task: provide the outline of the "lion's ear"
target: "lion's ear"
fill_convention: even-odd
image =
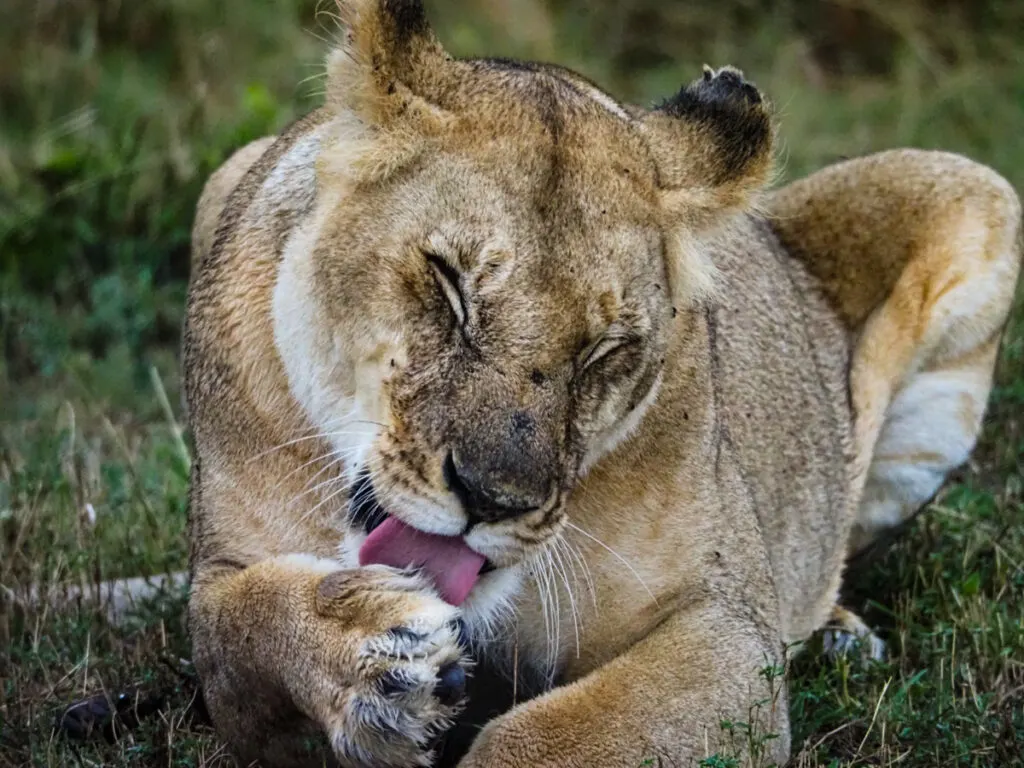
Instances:
[[[349,178],[381,179],[412,157],[420,148],[422,139],[440,132],[452,116],[442,106],[446,92],[450,92],[455,63],[440,45],[429,25],[421,0],[336,0],[343,33],[343,40],[327,57],[327,106],[336,116],[337,136],[323,156],[320,167],[322,175],[337,172]]]
[[[702,78],[684,87],[675,95],[644,116],[643,122],[657,166],[663,206],[671,218],[697,231],[711,227],[726,216],[750,207],[756,195],[768,184],[773,168],[773,131],[770,110],[759,92],[738,70],[727,67],[716,71],[706,67]]]
[[[386,130],[398,122],[428,118],[429,114],[438,110],[434,98],[451,61],[430,29],[421,0],[336,0],[344,32],[343,42],[328,57],[328,105],[339,112],[352,111],[367,125]]]

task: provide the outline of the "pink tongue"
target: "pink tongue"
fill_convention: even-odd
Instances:
[[[461,605],[475,584],[486,559],[468,547],[461,537],[449,537],[426,533],[413,528],[393,517],[389,517],[370,533],[359,552],[359,565],[381,564],[399,568],[420,567],[431,577],[442,598],[451,605]]]

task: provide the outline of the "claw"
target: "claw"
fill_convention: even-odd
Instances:
[[[408,627],[398,626],[388,630],[386,634],[390,637],[397,641],[403,641],[412,644],[422,643],[427,637],[423,634],[415,631]]]
[[[847,655],[860,644],[866,657],[875,661],[885,660],[886,652],[885,643],[855,614],[844,608],[837,606],[833,609],[830,621],[831,626],[826,629],[822,639],[825,654],[832,660]]]

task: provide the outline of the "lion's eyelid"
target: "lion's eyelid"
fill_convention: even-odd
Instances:
[[[461,276],[457,269],[444,257],[432,251],[425,251],[424,255],[460,326],[464,326],[468,318],[468,307],[461,283]]]
[[[582,362],[579,367],[582,372],[617,350],[630,345],[639,343],[639,339],[635,335],[625,334],[605,335],[581,354]]]

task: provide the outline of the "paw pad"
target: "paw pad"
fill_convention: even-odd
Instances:
[[[466,672],[460,663],[454,662],[440,668],[435,686],[435,693],[442,704],[446,706],[454,706],[465,697],[467,677]]]

